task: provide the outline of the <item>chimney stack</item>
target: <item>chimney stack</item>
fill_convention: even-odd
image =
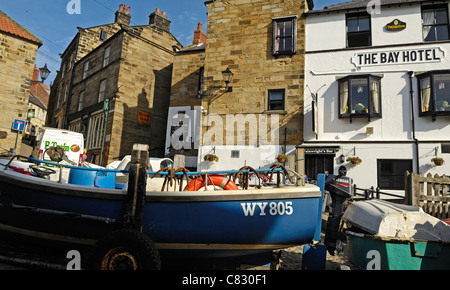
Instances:
[[[157,8],[156,11],[149,15],[149,24],[168,32],[170,32],[170,30],[171,20],[166,16],[166,12],[164,10],[161,14],[159,8]]]
[[[130,21],[131,17],[130,12],[131,7],[130,7],[125,4],[120,4],[119,9],[116,13],[115,16],[115,23],[116,23],[128,26],[130,25]]]
[[[200,21],[198,24],[197,30],[194,31],[194,37],[192,45],[197,45],[206,44],[206,40],[207,38],[206,34],[202,31],[202,24]]]

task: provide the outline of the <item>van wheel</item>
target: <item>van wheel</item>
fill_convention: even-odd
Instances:
[[[91,267],[97,270],[160,270],[161,266],[161,262],[158,250],[156,248],[148,236],[137,231],[128,229],[111,232],[109,236],[104,239],[99,241],[95,247]]]

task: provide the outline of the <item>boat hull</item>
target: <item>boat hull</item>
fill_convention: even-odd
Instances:
[[[247,255],[266,252],[311,242],[315,234],[321,211],[322,194],[317,186],[266,189],[241,191],[165,192],[147,192],[143,222],[143,232],[151,238],[162,254],[169,254],[202,257],[227,257]],[[121,227],[126,206],[127,196],[125,191],[114,189],[102,189],[70,184],[60,184],[50,181],[26,176],[10,171],[0,171],[0,230],[29,238],[83,245],[93,245],[108,233]]]
[[[364,269],[371,270],[450,270],[450,243],[446,242],[442,242],[385,238],[369,235],[359,234],[351,232],[347,232],[347,240],[349,260],[354,266]]]

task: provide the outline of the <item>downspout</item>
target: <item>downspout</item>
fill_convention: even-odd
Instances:
[[[419,174],[419,141],[416,137],[415,132],[415,124],[414,105],[414,99],[413,80],[413,76],[412,76],[414,72],[410,71],[407,73],[409,74],[410,86],[410,92],[411,106],[411,110],[412,130],[412,137],[414,141],[416,148],[416,154],[415,158],[416,162],[416,173]]]

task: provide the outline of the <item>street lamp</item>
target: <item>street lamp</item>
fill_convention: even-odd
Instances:
[[[40,69],[40,74],[42,81],[43,84],[46,78],[47,79],[49,75],[52,72],[47,68],[47,64],[45,64],[44,67],[40,68],[39,71]]]
[[[232,92],[232,87],[229,87],[229,84],[232,80],[234,74],[233,74],[229,68],[226,69],[226,70],[222,72],[223,77],[224,81],[226,84],[226,91],[228,92]]]

